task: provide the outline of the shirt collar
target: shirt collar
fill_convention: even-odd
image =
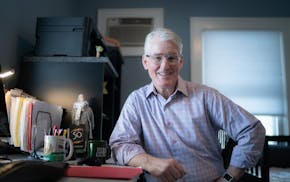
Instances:
[[[188,96],[188,90],[186,88],[186,81],[184,80],[180,77],[178,79],[178,83],[176,91],[175,90],[174,95],[176,92],[180,92],[186,96]],[[158,94],[153,84],[153,82],[152,82],[148,85],[146,93],[146,98],[147,98],[152,94],[158,95],[156,94]]]
[[[178,91],[185,95],[186,96],[190,95],[188,93],[188,91],[186,86],[186,82],[187,81],[183,80],[180,76],[178,80],[177,91]]]
[[[152,94],[158,95],[157,94],[157,92],[153,84],[153,82],[152,82],[148,85],[146,93],[146,98],[147,98]]]

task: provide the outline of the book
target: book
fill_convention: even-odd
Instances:
[[[77,166],[71,165],[66,169],[65,174],[65,176],[70,177],[94,178],[113,179],[121,179],[128,180],[136,178],[141,174],[142,174],[142,168],[138,167],[117,166],[112,165],[108,166]]]

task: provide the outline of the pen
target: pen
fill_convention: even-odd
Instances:
[[[53,136],[56,136],[57,132],[57,126],[55,124],[53,127]]]
[[[61,136],[61,134],[63,130],[64,129],[58,129],[57,132],[58,136]]]
[[[63,136],[66,137],[67,133],[67,129],[64,129],[63,132]]]

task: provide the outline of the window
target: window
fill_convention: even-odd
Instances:
[[[192,76],[193,81],[201,82],[215,88],[256,116],[261,120],[266,129],[267,135],[288,134],[286,88],[284,60],[288,56],[284,53],[285,33],[285,29],[276,26],[273,18],[274,25],[268,25],[264,24],[265,19],[237,18],[192,18],[191,22],[192,44],[193,45],[192,64],[193,71]],[[199,67],[199,74],[194,73]]]
[[[143,52],[143,46],[146,35],[153,29],[159,27],[163,27],[163,8],[118,8],[114,9],[98,9],[97,16],[98,20],[98,27],[103,36],[108,36],[115,39],[119,41],[121,45],[120,49],[123,56],[140,56]]]

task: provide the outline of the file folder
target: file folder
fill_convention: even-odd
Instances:
[[[11,135],[11,145],[18,147],[23,151],[30,152],[34,152],[43,147],[44,139],[45,134],[49,134],[47,132],[51,130],[52,126],[57,125],[55,126],[60,127],[62,119],[63,111],[62,107],[54,104],[50,104],[36,99],[33,97],[26,94],[21,90],[16,89],[12,89],[6,93],[6,102],[8,110],[9,126],[10,131]]]

